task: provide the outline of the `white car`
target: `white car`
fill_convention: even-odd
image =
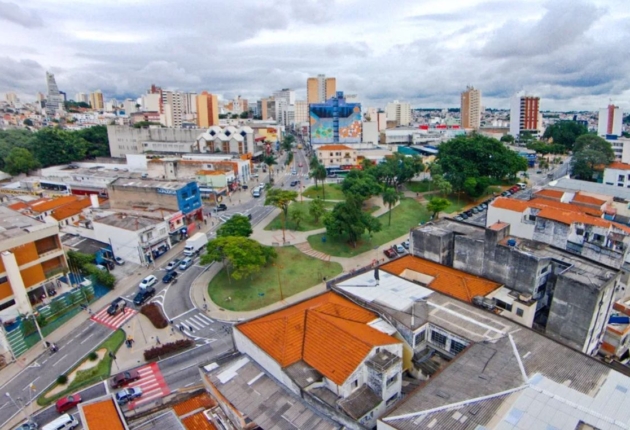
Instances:
[[[396,252],[399,254],[403,254],[405,253],[405,249],[403,245],[402,244],[398,244],[396,245],[395,246]]]
[[[154,285],[157,284],[158,280],[154,275],[149,275],[140,282],[139,287],[141,289],[145,289]]]

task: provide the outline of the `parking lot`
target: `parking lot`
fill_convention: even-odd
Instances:
[[[485,226],[486,224],[487,208],[495,198],[500,196],[510,198],[514,198],[527,200],[531,194],[531,189],[518,186],[515,186],[503,192],[498,196],[489,198],[476,206],[465,211],[460,212],[457,216],[453,217],[458,221],[465,222],[480,226]]]

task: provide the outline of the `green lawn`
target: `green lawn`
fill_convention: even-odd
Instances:
[[[382,225],[382,231],[373,234],[371,239],[366,233],[359,241],[356,248],[352,248],[345,239],[328,237],[325,233],[309,236],[308,241],[312,248],[330,255],[342,257],[352,257],[373,249],[396,238],[407,234],[412,227],[416,226],[421,222],[425,222],[430,218],[425,207],[413,199],[406,198],[401,200],[400,204],[392,210],[392,217],[391,226],[388,226],[388,212],[378,217]],[[322,242],[322,237],[326,237],[326,242]]]
[[[289,209],[289,215],[294,207],[301,207],[305,214],[305,219],[300,224],[298,229],[293,221],[289,218],[286,224],[286,229],[296,231],[307,231],[319,229],[324,227],[321,218],[316,223],[309,213],[309,201],[300,202],[298,201],[292,203]],[[273,219],[264,229],[269,231],[282,230],[282,221],[283,215],[281,213]],[[332,202],[324,202],[324,207],[328,210],[332,209],[336,203]]]
[[[345,200],[345,197],[341,189],[341,184],[325,184],[325,194],[326,200]],[[324,185],[318,184],[317,190],[314,185],[310,187],[303,191],[303,196],[309,198],[314,198],[318,197],[323,198]]]
[[[335,262],[327,262],[307,256],[292,246],[276,248],[278,256],[274,264],[264,268],[252,278],[228,281],[225,269],[220,271],[209,284],[208,288],[209,294],[215,304],[225,309],[236,311],[245,311],[254,310],[277,302],[281,299],[279,284],[281,286],[284,299],[320,283],[325,276],[329,280],[343,271],[341,265]]]
[[[100,362],[93,368],[78,372],[74,380],[70,383],[66,389],[50,397],[46,397],[46,393],[56,387],[55,383],[45,391],[38,397],[37,402],[41,406],[45,406],[50,404],[62,397],[78,391],[82,388],[103,380],[110,376],[111,368],[113,359],[107,353]],[[112,334],[102,343],[93,350],[97,351],[103,348],[115,353],[125,341],[125,333],[121,328]],[[77,364],[73,369],[76,368],[88,359],[86,355],[86,358]]]
[[[432,181],[428,180],[423,180],[421,181],[410,181],[405,184],[406,188],[413,192],[417,192],[421,193],[429,191],[434,191],[437,189],[432,185]]]

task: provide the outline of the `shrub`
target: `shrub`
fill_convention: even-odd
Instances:
[[[68,378],[67,375],[61,374],[63,375],[59,375],[56,381],[58,385],[64,385],[68,382]]]
[[[93,351],[89,353],[88,358],[90,361],[94,361],[98,359],[98,354],[95,352]]]
[[[149,303],[141,308],[140,312],[148,318],[154,326],[154,327],[159,329],[164,328],[168,326],[168,322],[166,318],[163,314],[161,309],[159,305],[155,303]]]
[[[168,343],[158,346],[152,348],[144,351],[144,357],[146,361],[149,361],[159,357],[179,351],[194,346],[194,341],[190,339],[181,339],[174,342]]]

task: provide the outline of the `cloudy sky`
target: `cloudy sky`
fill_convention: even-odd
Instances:
[[[191,91],[207,90],[229,98],[239,95],[254,100],[285,87],[297,90],[298,99],[304,98],[306,77],[321,73],[336,77],[338,90],[357,95],[364,106],[381,106],[394,99],[410,101],[414,107],[458,107],[460,92],[469,84],[482,90],[484,107],[508,107],[510,94],[522,90],[542,98],[542,109],[589,110],[605,106],[611,100],[630,112],[630,7],[627,0],[438,0],[233,0],[229,1],[205,0],[0,0],[0,94],[13,91],[26,100],[33,100],[37,91],[45,92],[45,71],[53,71],[60,87],[71,99],[75,93],[101,89],[107,98],[136,97],[154,83],[164,88]]]

